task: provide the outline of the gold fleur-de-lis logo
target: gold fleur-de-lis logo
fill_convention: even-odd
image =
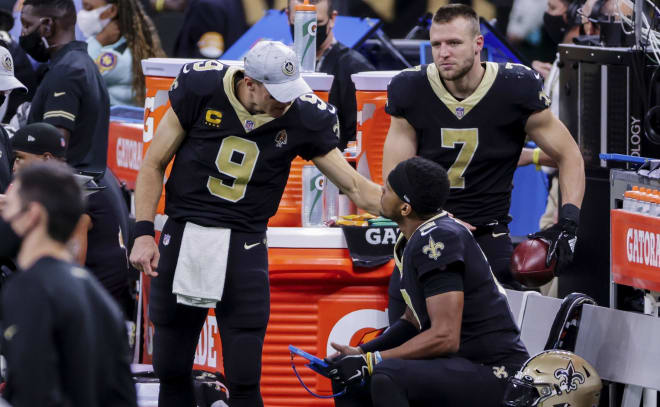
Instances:
[[[437,260],[441,255],[445,245],[441,242],[435,242],[431,236],[429,236],[429,240],[428,245],[423,247],[423,253],[428,255],[429,258],[433,260]]]

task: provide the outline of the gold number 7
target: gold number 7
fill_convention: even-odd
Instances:
[[[450,129],[442,128],[441,133],[442,147],[447,148],[455,148],[457,144],[462,144],[459,151],[456,159],[447,171],[451,188],[465,188],[465,181],[464,174],[474,155],[478,146],[478,128],[464,129]]]

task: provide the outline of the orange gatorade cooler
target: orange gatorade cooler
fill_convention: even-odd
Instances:
[[[151,58],[142,61],[142,66],[146,79],[146,91],[143,138],[145,146],[144,150],[145,154],[151,140],[154,136],[160,121],[170,106],[168,96],[170,86],[184,64],[197,61],[193,59],[161,58]],[[302,166],[313,164],[298,157],[293,161],[288,182],[277,213],[270,221],[269,226],[301,226],[302,178]],[[334,77],[323,73],[305,72],[301,74],[318,97],[327,102],[328,95]],[[156,212],[164,214],[164,189]],[[242,66],[242,61],[220,61],[225,65]],[[172,162],[166,170],[166,179],[169,174]]]
[[[355,84],[358,114],[357,119],[357,137],[358,146],[357,171],[371,179],[376,183],[382,184],[382,163],[383,147],[390,123],[390,116],[385,113],[385,108],[387,101],[387,87],[391,79],[400,71],[375,71],[353,74],[352,79]]]
[[[142,131],[143,127],[141,123],[135,123],[116,121],[111,119],[109,126],[107,161],[108,166],[119,181],[125,183],[128,190],[134,190],[138,172],[142,163],[143,153],[143,140]]]
[[[314,228],[270,227],[267,233],[269,252],[269,263],[271,302],[270,317],[263,348],[261,391],[266,407],[325,406],[330,407],[334,405],[333,399],[317,399],[305,391],[292,371],[288,345],[292,344],[322,358],[334,353],[329,342],[356,345],[374,339],[387,325],[387,288],[394,261],[372,269],[357,268],[353,266],[341,228]],[[194,361],[196,369],[222,371],[222,351],[214,310],[210,311],[201,333]],[[331,382],[305,367],[306,360],[296,356],[295,364],[305,384],[314,392],[325,395],[331,394]],[[143,284],[142,299],[145,306],[142,314],[145,320],[145,336],[142,363],[151,363],[153,330],[148,318],[148,284]]]

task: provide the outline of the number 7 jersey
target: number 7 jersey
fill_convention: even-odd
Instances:
[[[275,214],[288,179],[291,162],[298,155],[307,160],[324,155],[336,147],[339,133],[336,109],[313,94],[304,95],[294,101],[282,117],[275,118],[262,114],[251,115],[240,103],[234,90],[236,81],[242,77],[244,71],[235,67],[228,67],[214,60],[185,64],[169,92],[171,105],[186,134],[176,153],[172,170],[166,185],[165,214],[180,222],[187,221],[210,227],[223,227],[246,232],[261,232],[265,230],[269,218]]]
[[[405,118],[415,130],[417,137],[417,155],[433,160],[447,169],[452,190],[444,208],[459,218],[477,226],[497,221],[506,223],[510,219],[508,215],[513,176],[526,136],[524,128],[530,115],[547,108],[550,102],[543,92],[543,81],[539,74],[525,66],[517,64],[499,64],[487,62],[485,73],[477,89],[466,99],[458,100],[451,95],[442,82],[435,64],[424,65],[403,71],[393,78],[388,88],[388,101],[386,112],[393,116]]]

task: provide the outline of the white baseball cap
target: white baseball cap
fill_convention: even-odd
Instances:
[[[19,80],[15,78],[14,73],[14,67],[13,60],[9,51],[5,48],[0,45],[0,91],[6,91],[16,89],[22,89],[27,92],[27,89]]]
[[[264,84],[269,93],[278,101],[284,103],[290,102],[304,94],[313,92],[301,76],[297,57],[294,51],[279,41],[260,41],[248,52],[244,59],[244,63],[245,75],[250,77]]]

